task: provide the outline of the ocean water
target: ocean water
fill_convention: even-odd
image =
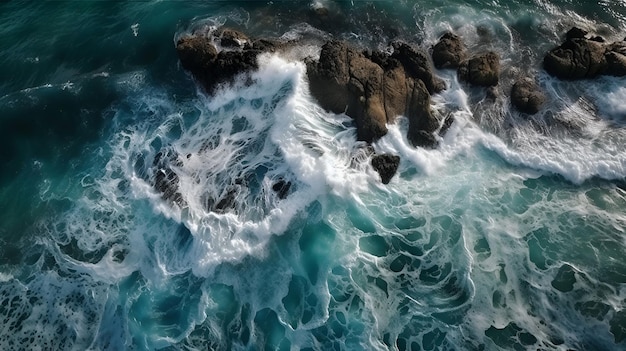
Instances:
[[[558,43],[573,24],[615,41],[626,37],[626,4],[623,0],[583,1],[560,0],[318,1],[140,1],[1,2],[0,16],[0,350],[624,350],[626,344],[626,78],[605,77],[581,82],[558,82],[540,69],[543,54]],[[389,185],[383,185],[360,149],[351,119],[323,111],[309,94],[303,57],[318,55],[322,41],[338,37],[361,47],[384,48],[390,40],[403,39],[429,49],[446,29],[460,34],[472,52],[494,49],[503,57],[500,96],[494,103],[486,99],[484,91],[459,83],[453,71],[437,71],[449,88],[432,99],[437,116],[454,115],[456,121],[435,150],[414,149],[406,141],[407,120],[402,117],[373,148],[402,156],[399,171]],[[175,50],[176,39],[192,30],[223,25],[239,28],[250,35],[309,39],[310,44],[287,56],[264,55],[251,79],[221,88],[214,96],[206,96],[180,66]],[[534,117],[512,111],[507,95],[516,77],[535,76],[550,99],[546,108]],[[176,194],[166,200],[154,188],[154,179],[164,167],[179,180]],[[328,7],[332,20],[323,23],[311,13],[313,8]],[[279,181],[291,184],[283,200],[271,188]]]

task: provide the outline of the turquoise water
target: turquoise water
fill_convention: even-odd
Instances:
[[[605,77],[594,81],[559,82],[546,75],[539,66],[544,52],[560,42],[566,30],[575,24],[614,41],[626,37],[626,3],[619,1],[445,1],[183,2],[0,2],[0,343],[1,350],[103,349],[238,350],[617,350],[626,348],[626,152],[626,78]],[[374,145],[376,151],[397,153],[402,159],[399,172],[389,185],[382,185],[355,141],[355,130],[349,118],[323,112],[309,95],[304,66],[296,57],[318,54],[319,47],[307,47],[290,57],[263,57],[251,84],[237,83],[206,98],[179,64],[174,47],[176,38],[198,28],[225,24],[255,35],[344,39],[365,47],[382,47],[397,37],[429,48],[447,28],[461,34],[471,50],[497,49],[504,64],[497,102],[484,101],[484,92],[459,83],[452,71],[437,71],[449,88],[432,100],[437,115],[453,114],[457,120],[436,150],[413,149],[405,140],[407,120],[389,127],[390,133]],[[534,74],[551,99],[545,111],[531,118],[511,111],[507,91],[518,76]],[[166,165],[179,178],[178,199],[166,202],[152,187],[157,169]],[[311,14],[311,7],[328,6],[332,22],[323,24]],[[278,179],[291,182],[287,197],[281,200],[271,189]],[[229,210],[216,210],[218,202],[231,197]]]

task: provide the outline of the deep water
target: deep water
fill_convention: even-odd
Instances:
[[[501,350],[626,350],[626,78],[607,77],[577,82],[560,82],[540,69],[543,53],[561,42],[565,32],[574,24],[613,41],[626,38],[626,4],[622,1],[461,1],[128,1],[0,2],[0,346],[1,350]],[[401,156],[400,170],[388,186],[382,184],[356,140],[351,119],[323,111],[310,96],[302,57],[318,55],[322,41],[337,37],[364,48],[385,48],[391,40],[407,40],[428,50],[446,29],[461,34],[471,51],[496,50],[502,58],[503,69],[496,102],[486,99],[484,90],[459,83],[453,70],[436,71],[449,88],[433,98],[433,111],[441,117],[451,114],[457,119],[436,150],[413,149],[406,141],[407,120],[402,117],[373,148]],[[289,57],[264,55],[250,80],[224,87],[208,98],[177,62],[175,39],[194,30],[222,25],[238,28],[251,35],[309,39],[310,44]],[[515,78],[534,75],[550,99],[538,115],[528,116],[512,111],[508,95]],[[179,180],[176,195],[165,199],[152,185],[164,167]],[[317,18],[314,8],[327,7],[330,20]],[[271,188],[289,183],[284,200]]]

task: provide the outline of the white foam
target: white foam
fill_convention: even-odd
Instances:
[[[137,103],[137,108],[146,110],[152,120],[121,133],[113,146],[115,155],[109,165],[112,173],[123,172],[136,198],[148,200],[156,211],[186,226],[194,237],[191,251],[194,258],[179,263],[184,266],[189,263],[197,274],[204,275],[221,262],[238,260],[250,254],[261,254],[264,246],[271,236],[283,233],[291,220],[312,201],[330,192],[342,196],[357,191],[365,191],[372,175],[350,165],[356,144],[355,131],[348,117],[328,113],[319,108],[308,92],[304,64],[291,62],[277,56],[264,55],[259,58],[260,68],[250,76],[251,85],[245,79],[232,86],[224,86],[213,96],[203,99],[194,108],[200,116],[189,119],[159,93]],[[176,204],[163,200],[152,185],[153,159],[163,150],[169,150],[166,162],[179,179],[178,190],[183,202]],[[234,189],[233,208],[222,213],[207,207],[228,195],[229,189]],[[272,189],[273,184],[281,179],[291,183],[290,195],[281,201]],[[157,127],[152,126],[155,118],[163,119]],[[135,164],[142,159],[139,169]]]

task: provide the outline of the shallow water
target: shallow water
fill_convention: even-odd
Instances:
[[[0,345],[2,349],[124,349],[493,350],[614,350],[623,349],[626,336],[626,274],[624,230],[626,226],[625,79],[608,77],[582,82],[558,82],[541,70],[541,57],[575,24],[615,41],[626,36],[626,3],[616,0],[581,5],[570,1],[447,1],[305,2],[9,2],[0,4],[0,238]],[[399,172],[388,185],[382,185],[355,139],[356,132],[349,117],[324,112],[309,95],[304,65],[291,57],[263,56],[252,80],[225,87],[210,98],[204,95],[177,62],[174,39],[197,28],[226,24],[251,34],[311,39],[311,45],[291,56],[316,55],[323,40],[336,36],[364,47],[382,47],[398,37],[428,49],[445,29],[460,33],[472,51],[497,50],[504,66],[497,102],[487,102],[483,91],[459,83],[453,71],[437,71],[449,88],[432,99],[437,116],[452,114],[457,119],[436,150],[415,149],[406,142],[407,121],[402,117],[373,148],[402,156]],[[512,111],[507,93],[516,77],[534,74],[550,97],[548,108],[530,118]],[[178,192],[165,201],[152,185],[160,169],[167,169],[179,179]],[[309,11],[319,5],[330,9],[333,21],[322,24]],[[282,200],[272,188],[279,181],[290,184]]]

